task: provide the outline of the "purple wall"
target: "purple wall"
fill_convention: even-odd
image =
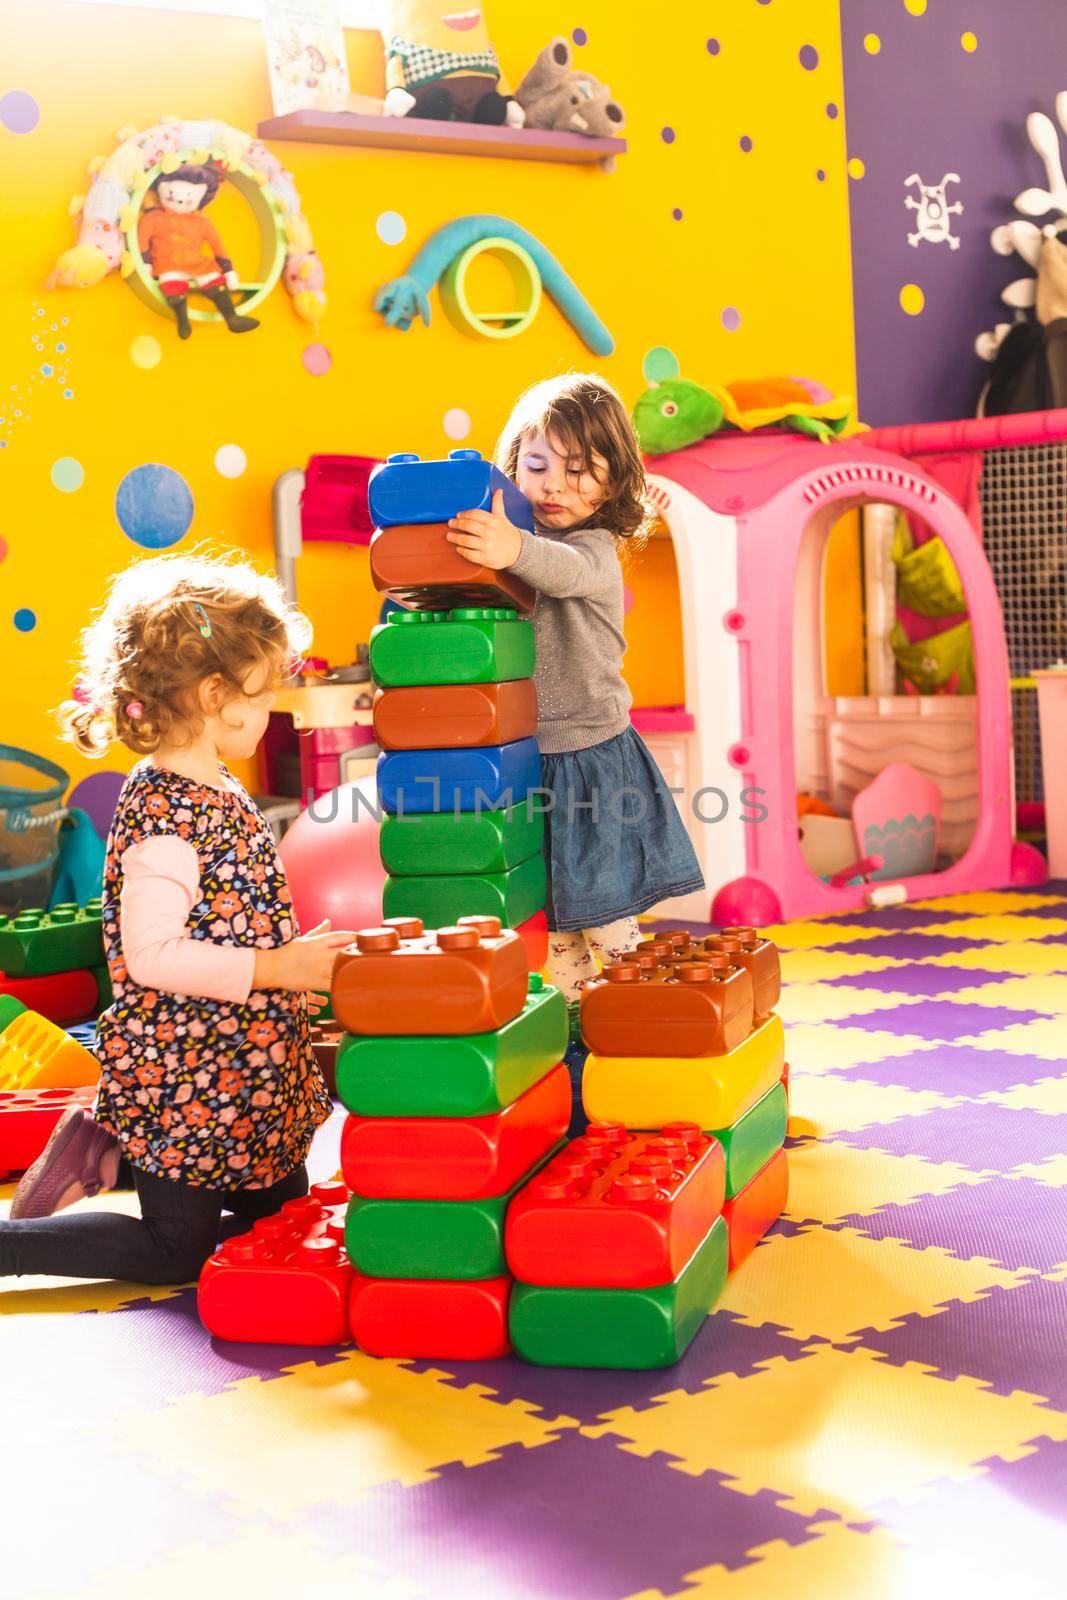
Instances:
[[[1019,257],[998,257],[988,243],[991,229],[1018,216],[1011,201],[1025,187],[1046,184],[1044,168],[1025,135],[1025,117],[1036,109],[1054,118],[1054,95],[1067,87],[1067,3],[1063,0],[930,0],[923,15],[911,15],[903,0],[841,0],[847,150],[866,167],[862,179],[849,178],[859,412],[870,425],[972,416],[989,367],[974,354],[974,338],[1012,315],[998,300],[1002,286],[1031,271]],[[950,221],[961,245],[907,241],[917,215],[904,207],[907,176],[918,172],[924,184],[936,184],[951,170],[962,180],[948,186],[948,199],[962,201],[965,210]],[[920,315],[909,315],[900,307],[900,290],[906,284],[918,285],[926,300]],[[977,37],[977,49],[969,54],[960,43],[966,29]],[[868,34],[881,41],[876,55],[863,45]],[[1067,135],[1062,135],[1063,159],[1067,168]]]

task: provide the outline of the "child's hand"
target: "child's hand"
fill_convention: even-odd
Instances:
[[[504,512],[504,497],[502,489],[493,494],[492,511],[474,510],[461,513],[449,521],[449,528],[457,531],[447,533],[447,540],[456,545],[461,555],[470,562],[496,570],[509,568],[518,558],[522,548],[521,531],[510,522]]]
[[[291,991],[328,993],[336,952],[353,941],[356,935],[354,930],[331,930],[329,921],[325,920],[314,929],[282,946],[256,952],[253,988],[279,988]]]

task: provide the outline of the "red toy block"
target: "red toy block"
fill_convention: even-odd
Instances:
[[[785,1148],[777,1150],[770,1160],[733,1199],[725,1202],[723,1209],[729,1236],[729,1270],[732,1271],[744,1261],[782,1213],[788,1197],[788,1163]]]
[[[474,1118],[370,1117],[350,1115],[344,1124],[341,1146],[342,1169],[347,1186],[363,1198],[377,1199],[481,1200],[506,1194],[562,1138],[570,1121],[572,1094],[568,1070],[562,1062],[507,1107],[495,1114]]]
[[[79,1107],[91,1112],[96,1093],[94,1086],[72,1089],[56,1088],[40,1090],[0,1090],[0,1181],[11,1175],[25,1171],[40,1155],[61,1115],[70,1107]]]
[[[0,973],[0,995],[9,995],[17,999],[29,1009],[60,1025],[92,1017],[99,1008],[101,997],[96,975],[89,969],[76,969],[47,975],[16,978]]]
[[[745,1041],[753,1027],[753,993],[750,975],[723,956],[709,955],[700,960],[664,962],[658,953],[655,967],[640,960],[646,952],[639,950],[634,961],[621,961],[604,968],[600,978],[587,985],[581,997],[580,1021],[583,1040],[590,1050],[600,1056],[646,1056],[682,1058],[725,1054]]]
[[[540,972],[547,962],[548,954],[548,937],[547,916],[544,911],[540,911],[518,925],[515,930],[523,940],[526,947],[528,967],[530,972]]]
[[[585,1135],[573,1140],[518,1193],[508,1210],[505,1231],[505,1251],[509,1267],[518,1280],[536,1285],[599,1288],[644,1288],[669,1283],[680,1274],[722,1211],[725,1191],[725,1162],[721,1145],[693,1124],[672,1123],[657,1134],[632,1135],[619,1123],[592,1123]]]
[[[536,735],[539,708],[533,679],[526,679],[479,684],[408,686],[379,689],[374,696],[374,734],[382,750],[415,750],[429,748],[466,748],[503,744]]]
[[[349,1195],[344,1183],[315,1184],[307,1197],[286,1202],[278,1214],[256,1222],[249,1233],[229,1239],[205,1264],[198,1283],[198,1308],[201,1320],[214,1337],[230,1341],[318,1346],[348,1342],[348,1296],[354,1272],[344,1249],[344,1219]]]
[[[349,1033],[367,1035],[457,1035],[497,1030],[518,1015],[525,1005],[529,985],[525,943],[495,917],[478,918],[478,924],[426,930],[418,917],[389,918],[382,927],[360,930],[354,943],[338,953],[334,963],[331,992],[333,1014]]]
[[[452,1360],[483,1360],[506,1356],[511,1350],[507,1319],[508,1303],[512,1280],[509,1276],[469,1281],[390,1279],[366,1277],[356,1273],[350,1292],[349,1319],[352,1336],[364,1352],[382,1358]]]

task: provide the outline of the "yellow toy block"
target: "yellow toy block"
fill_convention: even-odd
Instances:
[[[99,1081],[100,1067],[97,1058],[55,1023],[30,1010],[25,1010],[15,1017],[0,1033],[0,1091],[94,1086]]]
[[[583,1077],[583,1103],[590,1120],[621,1122],[630,1129],[651,1129],[676,1121],[696,1123],[703,1131],[731,1126],[780,1081],[785,1065],[785,1036],[781,1020],[773,1014],[731,1052],[715,1057],[682,1058],[586,1056]]]

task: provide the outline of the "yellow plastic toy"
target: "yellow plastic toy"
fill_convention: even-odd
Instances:
[[[743,1043],[724,1055],[698,1058],[612,1057],[587,1055],[583,1076],[583,1105],[590,1120],[621,1122],[631,1129],[653,1129],[674,1121],[689,1121],[708,1131],[730,1127],[780,1081],[785,1067],[785,1036],[781,1021],[775,1014],[755,1029]]]
[[[99,1081],[100,1069],[98,1059],[54,1022],[30,1010],[23,1010],[0,1031],[0,1091],[92,1087]]]

